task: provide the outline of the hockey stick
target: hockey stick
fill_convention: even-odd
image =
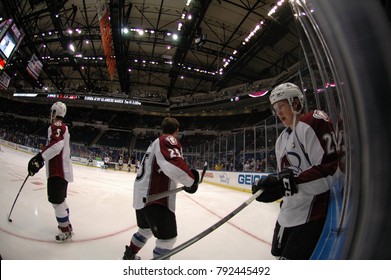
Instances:
[[[154,260],[164,260],[188,247],[194,243],[198,241],[225,223],[245,208],[263,192],[263,190],[259,190],[255,193],[238,207],[226,216],[216,223],[210,227],[194,237],[182,244],[174,248],[166,254],[153,259]]]
[[[159,193],[148,196],[143,198],[143,202],[146,203],[150,202],[163,198],[181,191],[185,189],[187,187],[183,186],[174,189]]]
[[[202,183],[204,175],[205,175],[207,169],[208,163],[206,162],[205,161],[204,165],[201,175],[200,181],[199,184]]]
[[[163,192],[151,195],[143,198],[143,202],[146,203],[160,199],[176,193],[181,191],[185,189],[186,187],[184,186],[174,189]],[[200,180],[198,184],[202,183],[202,181],[207,169],[207,162],[205,162],[204,167],[202,171]]]
[[[12,207],[8,216],[8,221],[11,222],[12,222],[12,219],[10,217],[14,207],[19,195],[21,192],[21,191],[23,188],[27,180],[30,175],[28,174],[23,183],[13,203]]]

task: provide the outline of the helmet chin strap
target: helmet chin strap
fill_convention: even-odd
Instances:
[[[296,111],[292,111],[293,113],[293,118],[292,129],[293,135],[295,134],[295,130],[297,117],[297,113]]]
[[[293,135],[295,135],[295,131],[296,127],[297,116],[301,113],[301,110],[298,111],[294,110],[293,105],[294,104],[291,104],[291,108],[293,115],[293,120],[292,129]]]
[[[50,123],[54,123],[56,116],[56,115],[53,110],[50,115]]]

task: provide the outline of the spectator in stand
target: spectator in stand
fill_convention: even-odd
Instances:
[[[243,167],[243,171],[247,171],[246,172],[250,171],[250,164],[249,160],[247,160],[244,165]]]

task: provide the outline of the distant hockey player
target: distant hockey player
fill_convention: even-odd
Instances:
[[[176,194],[144,204],[143,198],[149,195],[163,192],[177,188],[178,183],[186,186],[185,191],[189,193],[194,193],[198,190],[199,175],[197,170],[189,169],[183,158],[181,145],[177,139],[179,130],[179,122],[174,118],[169,117],[164,119],[161,126],[163,134],[154,141],[148,148],[143,158],[134,184],[133,203],[133,207],[135,208],[138,230],[131,238],[130,245],[126,247],[124,254],[123,259],[128,260],[141,259],[136,255],[152,236],[157,238],[155,247],[153,251],[153,256],[156,257],[163,255],[171,250],[175,243],[177,235],[177,227],[175,211],[175,206]]]
[[[282,198],[282,202],[273,237],[271,253],[279,259],[310,259],[322,232],[327,213],[331,186],[336,179],[338,163],[333,126],[325,112],[317,110],[304,114],[304,96],[300,89],[292,83],[285,83],[276,87],[271,93],[269,98],[274,112],[279,118],[285,127],[276,141],[275,150],[279,174],[272,174],[257,181],[252,187],[254,193],[260,189],[264,191],[256,200],[263,202],[272,202]]]
[[[73,182],[73,172],[70,154],[70,137],[68,128],[63,122],[67,109],[65,104],[61,102],[57,102],[52,105],[50,112],[50,116],[51,124],[48,129],[48,138],[47,143],[40,152],[29,161],[28,166],[28,172],[30,176],[34,176],[46,163],[48,201],[52,204],[60,233],[54,237],[56,241],[61,242],[71,239],[73,234],[71,224],[69,218],[69,208],[66,202],[68,183]]]
[[[93,166],[93,157],[91,154],[88,159],[87,166]]]
[[[104,159],[104,166],[103,167],[104,169],[108,169],[110,160],[110,157],[109,156],[105,156]]]
[[[118,161],[118,169],[121,171],[123,167],[123,160],[121,155]]]
[[[127,171],[130,172],[131,168],[131,164],[132,160],[131,162],[131,157],[128,158],[127,167]]]

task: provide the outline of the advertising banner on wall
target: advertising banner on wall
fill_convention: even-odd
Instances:
[[[237,172],[221,171],[207,170],[203,180],[206,182],[216,185],[228,188],[247,192],[251,192],[251,188],[253,183],[264,176],[266,176],[270,173],[258,172]]]

